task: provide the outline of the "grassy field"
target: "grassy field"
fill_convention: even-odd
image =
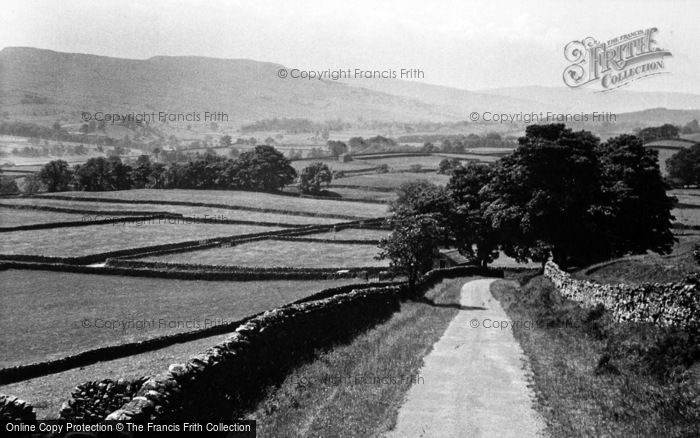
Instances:
[[[363,158],[356,160],[359,162],[361,161],[366,163],[370,167],[375,167],[383,165],[388,165],[391,170],[407,170],[412,166],[419,165],[424,169],[437,169],[440,162],[445,159],[445,157],[437,156],[398,156],[400,157],[380,158]]]
[[[231,205],[237,206],[307,212],[328,213],[362,217],[380,217],[386,215],[386,206],[379,204],[370,204],[301,198],[257,192],[214,190],[173,190],[139,189],[132,190],[105,192],[65,192],[60,194],[64,196],[85,197],[94,197],[114,199],[168,202],[169,201],[181,201]]]
[[[698,335],[671,329],[664,329],[647,324],[616,324],[604,311],[583,309],[573,302],[564,300],[548,280],[538,276],[522,288],[513,282],[497,281],[492,285],[492,292],[502,303],[509,317],[515,321],[533,321],[537,324],[514,325],[513,332],[529,359],[533,374],[532,378],[537,399],[535,406],[546,419],[550,435],[554,437],[579,437],[602,436],[687,437],[698,436],[700,421],[700,407],[697,402],[700,397],[700,355]]]
[[[406,394],[410,387],[410,378],[417,384],[440,384],[426,381],[419,376],[423,360],[457,313],[461,287],[468,278],[444,280],[425,294],[437,305],[411,301],[403,302],[399,311],[387,321],[359,335],[351,342],[318,354],[314,361],[298,368],[278,387],[272,388],[265,398],[246,418],[257,420],[258,437],[324,436],[361,437],[379,436],[393,427]],[[404,376],[403,384],[352,384],[357,376],[384,378]]]
[[[675,245],[671,254],[662,256],[657,254],[651,253],[641,256],[629,256],[607,263],[602,264],[598,267],[584,270],[575,274],[577,277],[591,279],[599,282],[616,284],[622,282],[630,283],[653,282],[672,282],[681,280],[687,275],[694,272],[700,272],[700,267],[693,259],[692,252],[694,245],[700,243],[700,232],[686,232],[675,236],[680,240]]]
[[[189,331],[219,321],[233,321],[302,298],[325,288],[356,282],[356,279],[316,281],[216,282],[176,280],[35,271],[0,271],[0,283],[3,287],[0,311],[0,349],[4,352],[0,363],[2,367],[56,358],[99,347],[146,339],[172,333]]]
[[[693,208],[673,209],[672,212],[675,218],[675,221],[687,225],[696,226],[700,226],[700,206],[697,208]]]
[[[336,239],[340,240],[344,239],[349,240],[379,240],[389,235],[390,231],[386,230],[360,229],[358,228],[348,228],[333,232],[329,232],[305,235],[302,237],[307,238],[332,239]]]
[[[370,187],[395,189],[404,183],[421,179],[427,180],[435,184],[442,185],[446,185],[450,178],[448,175],[443,175],[435,173],[418,173],[402,172],[400,173],[372,174],[353,176],[335,179],[331,184],[344,185],[349,185],[361,187]],[[335,190],[332,186],[330,190]]]
[[[85,219],[84,215],[79,214],[61,213],[47,211],[31,210],[24,210],[0,207],[0,227],[12,227],[28,225],[41,224],[55,222],[64,222],[81,221]]]
[[[48,229],[9,232],[3,233],[0,254],[25,254],[62,257],[81,256],[125,249],[219,237],[248,234],[277,230],[282,228],[244,225],[190,224],[172,224],[167,222],[171,219],[154,219],[153,222],[139,225],[135,223],[120,223],[62,228],[58,230]]]
[[[335,268],[375,266],[388,266],[388,262],[375,260],[374,256],[378,254],[378,248],[374,245],[340,244],[266,240],[242,244],[231,247],[223,247],[149,257],[139,260],[175,263],[187,263],[257,267]]]
[[[351,188],[346,188],[332,187],[327,190],[332,192],[343,198],[362,199],[373,201],[392,201],[396,198],[396,194],[393,192],[371,191]],[[339,184],[342,184],[343,179],[339,179]]]
[[[291,164],[299,174],[303,169],[316,162],[321,162],[325,164],[333,171],[353,171],[375,167],[377,167],[367,163],[362,160],[356,160],[348,162],[342,162],[335,158],[321,158],[323,159],[314,160],[292,161]]]
[[[173,205],[147,204],[108,203],[37,198],[17,198],[15,199],[0,199],[0,204],[30,205],[56,207],[95,211],[125,211],[148,212],[164,212],[180,214],[187,217],[208,218],[222,218],[232,220],[238,220],[296,224],[330,224],[344,221],[341,219],[323,218],[308,216],[300,216],[272,213],[266,213],[251,211],[204,207],[197,207]]]
[[[673,189],[668,194],[676,197],[680,203],[687,204],[696,205],[700,206],[700,189]]]
[[[182,363],[191,356],[221,342],[227,338],[230,334],[224,334],[170,346],[162,349],[104,362],[102,362],[12,384],[0,386],[0,392],[14,395],[20,398],[31,402],[39,419],[58,418],[58,413],[63,402],[67,401],[75,386],[86,382],[107,379],[117,380],[121,378],[138,378],[159,373],[173,363]]]

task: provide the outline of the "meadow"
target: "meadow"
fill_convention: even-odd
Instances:
[[[84,215],[79,214],[63,213],[46,211],[22,209],[4,208],[0,207],[0,227],[2,228],[41,224],[57,222],[67,222],[80,221],[84,220]]]
[[[364,245],[358,244],[342,244],[296,241],[263,240],[229,247],[221,247],[142,258],[138,260],[172,263],[189,263],[213,265],[225,265],[255,267],[335,268],[384,266],[388,266],[388,262],[375,260],[374,256],[378,254],[378,246],[371,244]]]
[[[264,208],[285,211],[314,213],[319,212],[331,212],[335,214],[362,217],[381,217],[386,215],[386,206],[379,204],[325,200],[320,200],[257,192],[214,190],[181,190],[136,189],[130,190],[107,192],[69,192],[71,196],[77,199],[88,197],[120,200],[130,200],[164,202],[195,202],[255,208]]]
[[[365,229],[353,228],[347,228],[337,231],[331,231],[322,233],[310,234],[302,236],[303,238],[322,239],[353,240],[379,240],[389,235],[390,231],[388,230]]]
[[[333,185],[350,186],[357,188],[368,187],[366,188],[393,189],[397,189],[404,183],[421,179],[426,180],[438,185],[446,185],[450,178],[449,176],[435,173],[420,173],[403,172],[399,173],[367,174],[334,179],[329,190],[335,190]]]
[[[194,217],[204,220],[206,215],[206,220],[219,219],[279,223],[300,225],[307,224],[331,224],[344,221],[340,219],[261,212],[209,207],[200,207],[160,204],[149,204],[109,203],[90,201],[37,198],[6,198],[0,200],[0,205],[5,204],[63,208],[92,211],[97,213],[101,212],[124,211],[128,212],[163,213],[171,213],[180,214],[186,217]]]
[[[128,222],[99,225],[34,230],[5,232],[0,247],[0,254],[13,255],[36,255],[58,257],[70,257],[83,256],[118,250],[220,237],[248,234],[277,230],[282,228],[245,225],[169,223],[170,219],[155,219],[142,224]]]
[[[0,361],[0,367],[58,358],[94,348],[147,339],[157,336],[203,328],[207,321],[212,324],[232,321],[303,298],[325,288],[351,283],[356,279],[305,281],[228,282],[178,280],[36,271],[0,270],[0,282],[4,288],[0,316],[0,348],[4,353]],[[142,321],[153,322],[150,326]]]

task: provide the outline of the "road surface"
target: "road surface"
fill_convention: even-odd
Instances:
[[[412,386],[403,405],[400,409],[396,428],[385,435],[392,438],[405,437],[529,437],[544,436],[545,422],[533,408],[534,394],[527,386],[528,363],[518,343],[513,337],[510,320],[499,303],[490,293],[491,278],[467,282],[461,289],[461,302],[462,308],[433,349],[425,358],[420,374],[423,379]]]

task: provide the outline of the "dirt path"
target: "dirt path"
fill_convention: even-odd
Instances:
[[[494,327],[510,321],[497,300],[490,294],[490,284],[493,280],[486,279],[468,282],[463,286],[461,300],[462,309],[426,358],[420,373],[423,380],[409,390],[406,401],[400,409],[396,427],[386,437],[523,437],[544,436],[544,421],[533,409],[533,393],[527,386],[526,374],[527,364],[526,359],[509,326],[503,330]]]

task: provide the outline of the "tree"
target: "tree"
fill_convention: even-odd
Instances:
[[[432,268],[433,260],[438,251],[437,242],[444,233],[438,221],[431,214],[402,217],[396,217],[392,219],[393,231],[388,237],[381,240],[379,244],[380,253],[376,258],[380,260],[390,259],[390,269],[398,274],[407,276],[409,287],[412,290],[420,276]]]
[[[700,132],[700,124],[699,124],[697,119],[694,119],[686,124],[682,129],[681,132],[684,134],[691,134]]]
[[[142,155],[138,157],[136,163],[136,167],[132,171],[131,175],[132,183],[132,188],[144,188],[148,182],[148,179],[152,171],[152,166],[149,155]]]
[[[46,189],[44,185],[41,181],[37,173],[33,173],[24,178],[22,183],[20,189],[23,194],[34,194]]]
[[[667,197],[667,187],[660,173],[656,150],[644,147],[642,141],[637,136],[623,135],[610,139],[598,147],[597,151],[601,172],[601,184],[602,190],[599,208],[604,212],[600,228],[605,230],[606,257],[618,257],[628,253],[645,253],[648,249],[662,254],[670,251],[675,240],[671,232],[671,221],[673,217],[670,212],[676,199]]]
[[[327,164],[320,162],[315,162],[303,169],[300,178],[299,186],[302,193],[311,194],[316,194],[320,193],[321,185],[325,183],[326,187],[332,181],[332,173]]]
[[[669,124],[665,124],[657,127],[650,127],[642,129],[637,133],[637,136],[642,139],[643,143],[647,143],[652,142],[656,140],[670,138],[678,138],[679,136],[680,129],[676,126]]]
[[[336,157],[348,152],[348,146],[344,142],[332,140],[327,142],[327,147],[331,155]]]
[[[594,207],[600,191],[599,171],[595,149],[599,140],[587,131],[573,132],[562,124],[531,125],[526,128],[526,136],[519,139],[520,145],[512,154],[502,158],[494,169],[492,178],[484,189],[484,194],[490,201],[484,212],[486,217],[499,234],[504,252],[519,261],[530,259],[544,263],[551,254],[556,262],[562,266],[583,263],[600,254]]]
[[[0,171],[0,194],[11,194],[18,193],[19,189],[14,178],[10,177],[3,176]]]
[[[63,191],[68,190],[72,177],[72,172],[67,162],[62,160],[54,160],[43,166],[38,175],[39,179],[46,187],[47,191],[52,192]]]
[[[455,158],[446,158],[441,160],[438,166],[437,174],[449,174],[453,172],[457,168],[461,165],[461,161]]]
[[[669,178],[676,184],[680,186],[696,186],[700,185],[700,144],[696,144],[688,148],[682,149],[669,158],[666,162],[666,167],[669,174]]]
[[[77,190],[90,191],[104,191],[129,189],[131,186],[131,167],[122,163],[120,157],[111,157],[107,159],[103,157],[96,157],[88,160],[85,164],[76,166],[74,173],[74,181]]]
[[[476,261],[484,267],[498,257],[497,249],[499,238],[498,233],[493,228],[490,220],[486,217],[485,210],[490,200],[482,189],[492,180],[493,166],[470,162],[465,165],[456,167],[446,187],[455,205],[454,212],[450,219],[450,228],[455,244],[460,253]]]
[[[229,135],[225,135],[221,137],[219,143],[221,147],[230,147],[232,144],[232,137]]]
[[[270,191],[275,191],[293,182],[297,175],[295,170],[291,165],[288,159],[281,153],[271,146],[264,145],[260,145],[255,147],[253,151],[247,151],[241,154],[232,164],[227,171],[230,173],[232,182],[235,186],[246,189]]]

